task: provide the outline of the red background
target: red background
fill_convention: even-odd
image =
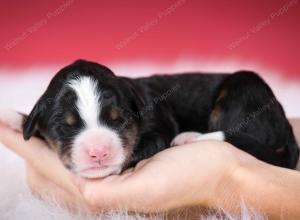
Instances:
[[[300,48],[299,44],[300,34],[299,22],[300,18],[300,4],[297,0],[287,1],[272,1],[260,0],[238,1],[226,1],[166,0],[140,1],[136,0],[120,1],[96,1],[70,0],[69,5],[65,6],[68,1],[56,0],[48,1],[28,0],[26,1],[1,1],[0,18],[1,33],[0,38],[0,66],[21,68],[33,65],[64,65],[78,58],[83,58],[97,61],[107,65],[111,63],[122,61],[149,61],[171,63],[182,57],[188,57],[196,60],[204,58],[217,60],[232,59],[255,62],[267,67],[276,69],[292,78],[300,76]],[[272,13],[277,13],[285,4],[291,4],[287,11],[277,16],[267,24],[265,23]],[[158,15],[173,6],[173,10],[160,19]],[[230,43],[240,41],[237,47],[230,49]],[[117,49],[118,43],[128,41],[123,48]],[[261,28],[255,33],[251,32],[253,27],[258,27],[259,24]],[[53,15],[58,8],[64,8],[59,14]],[[247,31],[252,34],[246,39]],[[49,13],[52,13],[52,17],[48,18]],[[26,38],[22,37],[26,31]],[[42,25],[38,26],[39,21]],[[16,43],[13,47],[12,42]]]

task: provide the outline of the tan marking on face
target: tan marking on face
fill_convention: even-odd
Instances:
[[[125,137],[126,135],[127,142],[124,147],[125,149],[126,159],[124,163],[125,165],[128,162],[130,162],[130,160],[133,155],[132,155],[134,147],[136,144],[137,131],[137,127],[138,126],[134,125],[133,126],[129,128],[126,132]]]
[[[110,117],[112,120],[116,120],[119,116],[120,114],[120,110],[116,108],[113,108],[110,112]]]
[[[61,144],[59,141],[54,141],[50,139],[47,137],[45,137],[46,141],[48,144],[49,148],[57,153],[59,153],[59,151]]]
[[[67,124],[72,126],[73,125],[76,123],[76,119],[74,115],[70,112],[67,112],[65,115],[65,121]]]
[[[62,147],[62,143],[59,141],[53,141],[48,138],[46,138],[46,140],[49,145],[50,149],[54,151],[59,157],[63,163],[66,167],[71,168],[72,164],[70,153],[69,151],[68,151],[64,153],[61,151]]]
[[[60,155],[60,158],[63,163],[67,168],[71,168],[73,163],[72,162],[71,156],[69,150],[68,152]]]

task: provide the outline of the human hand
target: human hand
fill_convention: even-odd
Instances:
[[[45,142],[37,138],[33,138],[28,141],[24,141],[22,134],[0,122],[0,142],[25,160],[26,164],[26,172],[28,184],[32,191],[42,196],[46,194],[49,196],[57,198],[57,201],[61,201],[61,203],[66,204],[70,207],[75,204],[67,204],[68,200],[64,198],[60,195],[66,195],[66,197],[71,197],[68,195],[72,195],[72,203],[74,203],[74,198],[80,198],[80,194],[77,188],[72,182],[73,174],[66,169],[61,162],[56,154],[50,150]]]
[[[230,145],[226,143],[214,141],[205,141],[193,144],[170,148],[161,152],[149,159],[142,161],[134,168],[129,169],[121,175],[113,175],[103,179],[93,180],[80,178],[76,178],[67,170],[63,166],[55,153],[48,149],[45,143],[36,138],[32,138],[29,142],[23,140],[21,134],[1,125],[0,128],[0,141],[21,156],[27,161],[27,174],[29,186],[37,194],[47,193],[56,196],[56,199],[69,207],[73,207],[77,205],[85,206],[92,210],[97,211],[105,209],[117,209],[121,208],[134,211],[149,212],[164,211],[180,207],[195,205],[214,206],[217,195],[221,185],[230,179],[230,176],[240,162],[241,156],[249,161],[252,157],[234,148]]]
[[[182,207],[193,206],[203,206],[216,208],[219,201],[220,194],[226,187],[225,185],[231,180],[231,176],[243,159],[250,160],[255,159],[224,142],[212,141],[204,141],[202,142],[170,148],[155,155],[151,158],[140,162],[136,167],[128,170],[121,175],[116,175],[110,176],[101,180],[91,180],[79,178],[78,184],[80,191],[85,199],[89,206],[95,209],[123,209],[141,212],[155,212],[166,211]]]

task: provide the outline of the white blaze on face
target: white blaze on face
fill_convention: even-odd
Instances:
[[[78,112],[84,124],[84,128],[76,137],[73,144],[71,157],[74,165],[74,171],[80,175],[85,177],[92,178],[102,177],[107,175],[120,173],[125,158],[125,154],[121,140],[117,133],[103,124],[100,120],[101,107],[101,93],[97,85],[97,81],[90,77],[86,76],[84,76],[71,80],[69,83],[70,88],[75,92],[77,97],[76,106]]]
[[[101,106],[100,91],[97,91],[97,82],[91,78],[86,76],[77,79],[71,80],[69,84],[72,89],[73,89],[77,96],[77,99],[76,106],[81,117],[84,121],[85,123],[88,127],[92,127],[99,126],[99,115],[101,110],[100,108]]]

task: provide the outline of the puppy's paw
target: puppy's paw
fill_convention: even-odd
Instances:
[[[9,109],[0,109],[0,122],[8,126],[14,130],[21,132],[22,130],[22,126],[24,118],[25,117],[21,114],[13,110]]]
[[[198,132],[185,132],[181,133],[174,138],[171,143],[171,146],[175,146],[187,144],[192,143],[197,141],[197,137],[198,138],[202,136],[202,134]]]
[[[226,139],[225,133],[221,131],[215,131],[217,132],[213,132],[204,134],[203,135],[196,138],[195,142],[201,141],[214,140],[221,141],[225,141]]]

